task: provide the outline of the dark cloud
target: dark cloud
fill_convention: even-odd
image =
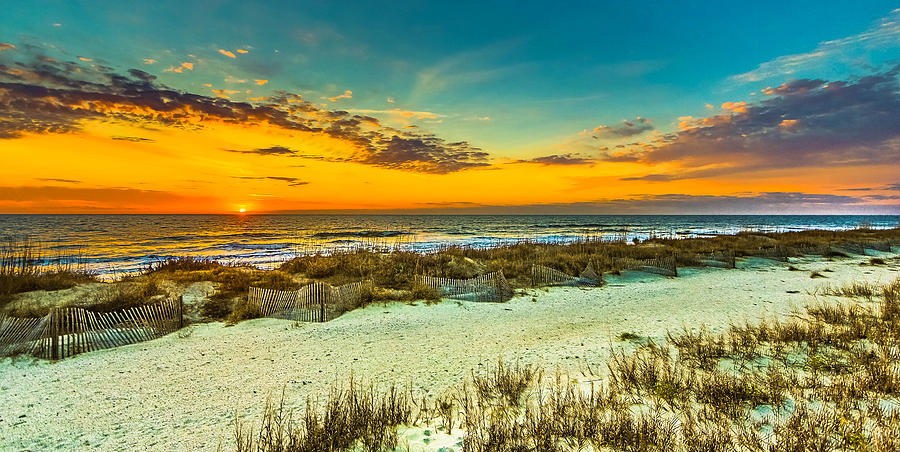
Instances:
[[[621,125],[607,126],[603,125],[599,126],[593,130],[594,138],[621,138],[639,135],[654,129],[651,119],[639,117],[632,121],[623,120]]]
[[[446,173],[488,165],[488,154],[466,142],[449,142],[433,135],[415,130],[400,131],[381,125],[376,118],[322,109],[294,94],[281,92],[271,97],[266,104],[255,104],[177,91],[160,84],[154,75],[134,69],[120,75],[111,68],[99,64],[83,65],[77,62],[62,62],[39,54],[40,49],[23,46],[24,52],[15,51],[16,57],[29,60],[13,60],[0,53],[0,138],[15,138],[27,133],[66,133],[80,130],[82,122],[89,119],[129,121],[190,129],[202,128],[206,120],[244,125],[269,124],[289,130],[323,133],[354,144],[357,150],[353,155],[328,158],[334,161],[346,161],[402,170],[435,173]],[[284,145],[246,151],[232,151],[264,155],[293,155],[304,157]]]
[[[689,170],[666,176],[676,179],[713,176],[744,171],[811,166],[838,166],[879,164],[900,165],[900,65],[884,72],[848,81],[795,80],[764,91],[772,96],[757,103],[741,105],[730,113],[686,122],[682,131],[645,143],[634,143],[623,150],[603,151],[606,160],[621,161],[629,157],[644,163],[679,162]]]
[[[139,142],[155,142],[155,140],[147,138],[140,137],[124,136],[112,136],[111,139],[116,140],[122,141]]]
[[[53,178],[52,178],[36,178],[36,180],[51,182],[57,182],[75,184],[79,184],[83,182],[81,181],[69,179]]]
[[[267,148],[260,148],[245,150],[232,150],[228,149],[229,152],[263,155],[280,155],[289,156],[293,157],[297,155],[297,151],[283,146],[272,146]]]
[[[577,154],[569,153],[564,154],[556,154],[524,160],[518,160],[514,163],[533,163],[545,165],[586,165],[594,163],[593,159]]]
[[[254,180],[273,180],[286,182],[290,186],[301,186],[309,184],[309,182],[300,180],[300,179],[294,177],[272,176],[232,176],[237,179]]]

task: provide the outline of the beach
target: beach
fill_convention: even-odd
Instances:
[[[900,276],[900,262],[894,254],[871,252],[885,258],[887,265],[865,265],[872,255],[827,261],[817,257],[794,258],[791,264],[758,258],[740,259],[736,269],[680,269],[677,279],[630,271],[607,279],[608,285],[601,288],[556,287],[524,290],[507,303],[477,303],[444,299],[438,304],[412,303],[371,304],[326,323],[299,323],[274,319],[256,319],[229,326],[219,322],[194,325],[156,340],[78,355],[58,362],[6,358],[0,364],[0,449],[47,450],[203,450],[232,448],[235,415],[245,422],[257,421],[266,396],[283,397],[288,405],[302,410],[307,398],[324,398],[333,384],[355,380],[382,386],[393,383],[410,386],[414,393],[434,397],[498,360],[543,366],[548,377],[558,373],[581,381],[602,378],[611,349],[631,346],[617,338],[624,332],[663,341],[666,333],[706,326],[717,332],[734,323],[785,316],[815,299],[814,293],[827,284],[836,285],[856,281],[884,283]],[[408,434],[411,450],[437,450],[455,441],[420,442],[421,435]],[[810,278],[812,271],[821,272],[827,278]]]

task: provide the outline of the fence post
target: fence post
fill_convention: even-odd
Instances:
[[[326,322],[326,311],[327,295],[327,291],[323,290],[325,288],[320,286],[319,288],[320,296],[320,322]]]
[[[56,308],[53,308],[48,315],[49,317],[51,341],[51,360],[59,360],[58,351],[58,330],[57,319],[58,317]]]
[[[182,294],[179,298],[178,312],[179,320],[178,327],[179,329],[183,328],[184,324],[183,307],[184,305],[183,300],[183,296]]]

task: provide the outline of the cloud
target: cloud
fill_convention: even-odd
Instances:
[[[346,90],[343,94],[336,96],[328,98],[331,102],[335,102],[340,99],[347,98],[352,98],[352,91],[348,90]]]
[[[300,179],[294,177],[272,176],[233,176],[234,178],[248,180],[272,180],[286,182],[290,186],[301,186],[309,184],[309,182],[300,180]]]
[[[36,180],[50,182],[56,182],[72,184],[80,184],[83,182],[81,181],[69,179],[55,178],[36,178]]]
[[[518,160],[513,163],[534,163],[544,165],[585,165],[594,163],[594,160],[578,154],[570,153],[558,154],[543,156],[525,160]]]
[[[275,155],[296,156],[298,153],[298,151],[285,147],[281,146],[272,146],[267,148],[261,148],[246,150],[226,150],[230,152],[250,154],[265,155]]]
[[[772,78],[782,78],[798,72],[815,68],[832,59],[848,61],[857,57],[860,52],[873,49],[883,50],[900,46],[900,9],[895,9],[887,16],[883,18],[864,32],[843,38],[821,42],[811,52],[783,56],[761,64],[753,70],[730,77],[733,81],[741,83],[755,82]]]
[[[143,58],[143,63],[149,65],[154,64],[158,61],[157,60],[150,58],[145,58],[144,60]]]
[[[222,49],[218,49],[218,53],[231,58],[235,60],[236,56],[233,52],[226,50]]]
[[[2,52],[6,50],[12,50],[16,49],[16,46],[10,43],[0,43],[0,52]]]
[[[685,169],[669,175],[650,175],[645,177],[671,180],[721,175],[743,171],[811,166],[900,165],[900,90],[900,65],[882,72],[846,81],[794,80],[767,90],[769,96],[754,103],[740,103],[729,105],[728,113],[702,118],[684,118],[679,132],[655,137],[647,142],[635,143],[604,152],[604,160],[619,161],[626,158],[651,165],[666,162],[676,162]]]
[[[155,142],[155,140],[147,138],[142,137],[124,136],[112,136],[111,139],[116,140],[122,141],[139,142]]]
[[[172,66],[164,70],[164,72],[169,72],[182,73],[186,70],[194,70],[194,64],[189,62],[184,62],[178,66]]]
[[[210,198],[190,197],[171,192],[117,187],[101,187],[97,188],[50,185],[48,186],[0,186],[0,208],[7,212],[45,213],[82,212],[88,211],[101,212],[126,212],[132,210],[121,206],[138,205],[147,210],[159,212],[171,211],[174,205],[187,205],[193,208],[198,205],[214,205]]]
[[[243,54],[246,54],[250,51],[243,49],[236,49],[236,52]]]
[[[629,137],[639,135],[654,129],[651,119],[638,117],[633,121],[623,120],[621,125],[611,126],[600,125],[592,130],[594,134],[594,138],[618,138]]]
[[[246,126],[269,125],[296,133],[317,133],[350,143],[352,150],[340,155],[327,157],[332,161],[350,162],[387,168],[441,174],[488,165],[489,154],[463,140],[451,142],[418,129],[402,131],[382,125],[375,117],[322,109],[295,94],[279,92],[267,99],[263,105],[177,91],[160,84],[154,75],[133,68],[122,75],[103,65],[86,66],[75,62],[61,62],[35,56],[31,62],[16,61],[10,64],[0,63],[0,139],[16,138],[28,133],[67,133],[80,131],[85,120],[126,122],[134,124],[199,129],[210,123],[228,123]]]
[[[268,83],[268,80],[262,79],[257,79],[253,81],[257,84],[255,85],[264,85]]]
[[[94,59],[83,57],[78,57],[79,60],[86,62],[92,62],[93,60]]]

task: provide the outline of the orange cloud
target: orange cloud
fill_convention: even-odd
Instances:
[[[0,52],[4,51],[5,50],[11,50],[16,48],[16,46],[10,43],[0,43]]]
[[[263,85],[268,83],[268,80],[262,79],[256,79],[258,80],[254,80],[257,85]]]
[[[244,54],[248,53],[250,51],[242,49],[240,49],[235,50],[239,53]]]
[[[157,62],[157,60],[150,58],[145,58],[144,60],[143,58],[143,63],[148,65],[153,64]]]
[[[194,68],[194,64],[189,62],[184,62],[179,66],[175,67],[175,66],[170,67],[164,70],[164,72],[171,72],[182,73],[186,70],[193,70]]]
[[[331,102],[335,102],[340,99],[345,98],[352,98],[352,91],[350,90],[346,90],[343,94],[333,97],[328,98]]]
[[[82,57],[78,57],[78,59],[82,61],[89,62],[93,61],[93,59]]]
[[[744,100],[739,102],[726,102],[721,105],[723,109],[737,113],[747,113],[747,104]]]
[[[223,55],[227,56],[234,59],[236,56],[233,52],[222,49],[219,49],[218,52]]]

